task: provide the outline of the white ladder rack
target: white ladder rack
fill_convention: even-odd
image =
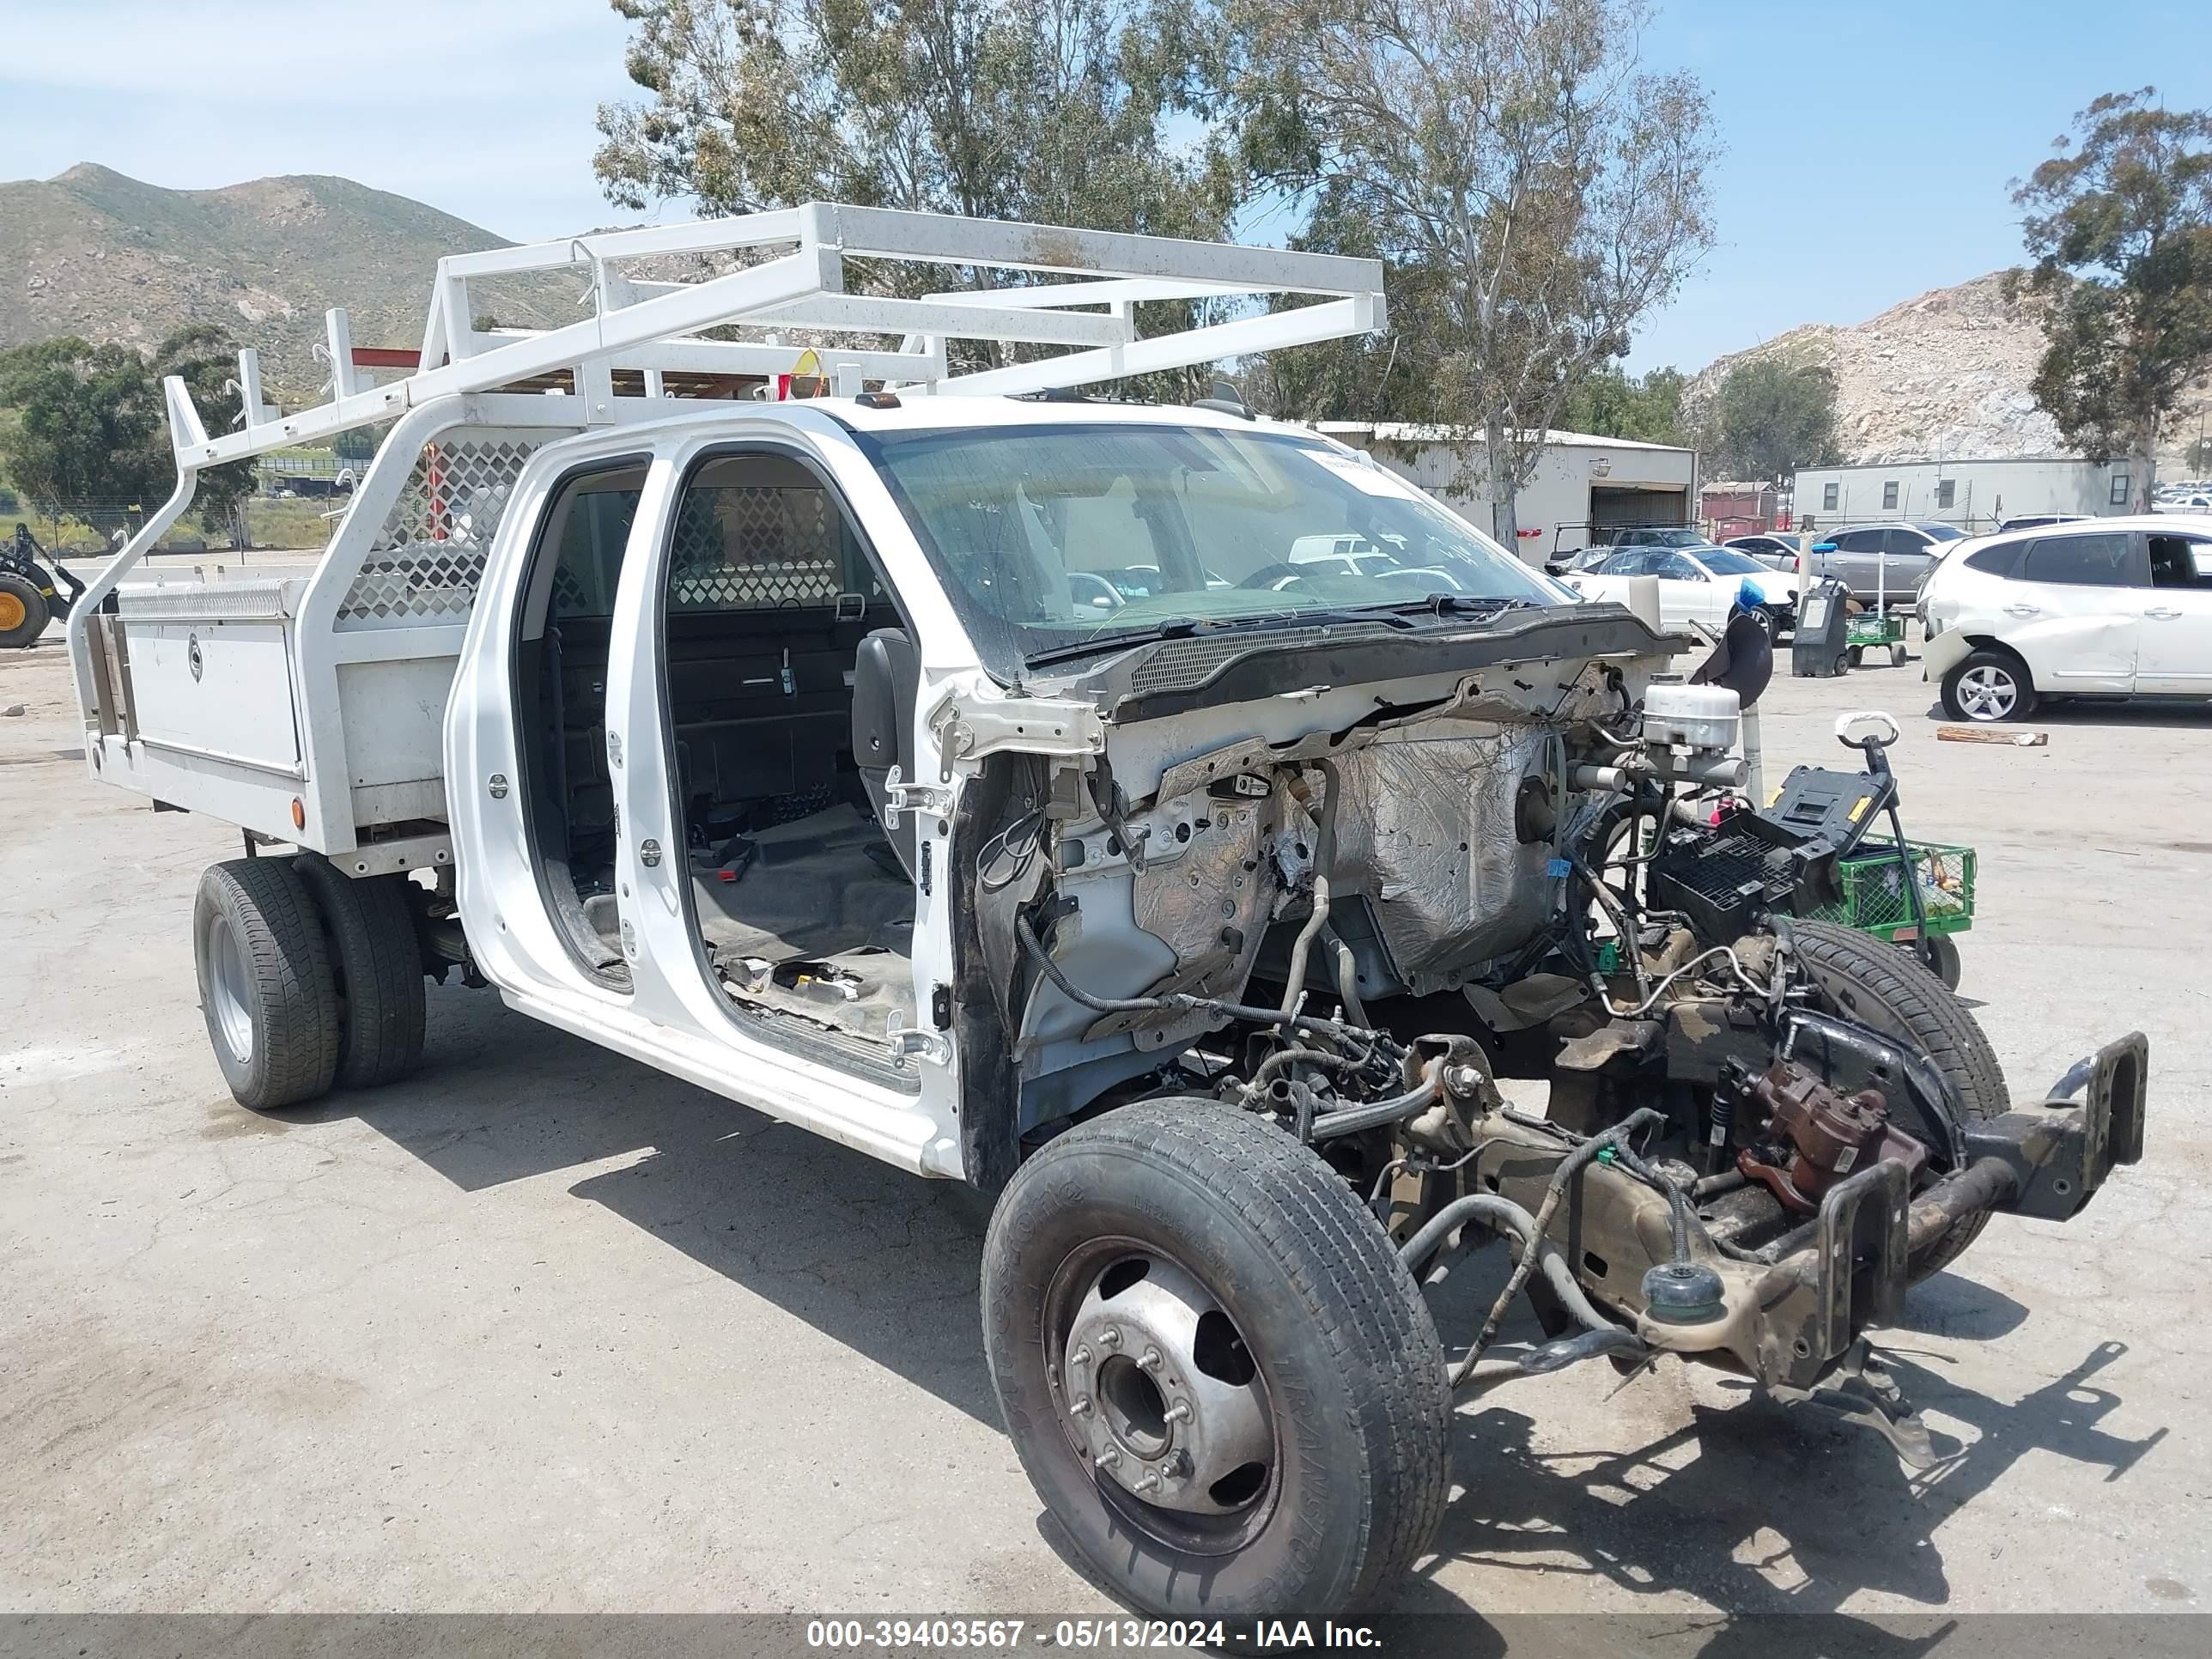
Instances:
[[[883,349],[825,349],[819,354],[843,391],[868,379],[906,393],[1013,394],[1079,386],[1370,331],[1385,321],[1382,262],[1374,259],[828,204],[673,226],[611,232],[448,257],[439,261],[416,369],[380,386],[358,368],[343,309],[325,314],[332,398],[289,415],[264,403],[258,353],[240,352],[242,429],[210,437],[180,380],[165,383],[179,475],[396,417],[434,398],[493,391],[563,371],[572,374],[580,426],[614,422],[616,370],[642,372],[645,398],[659,401],[668,373],[766,376],[791,373],[800,350],[783,342],[702,338],[708,328],[823,329],[896,338]],[[471,280],[579,270],[588,272],[592,316],[550,330],[475,329],[469,291]],[[912,299],[846,292],[847,258],[915,262],[1063,280],[945,290]],[[1298,295],[1312,302],[1139,338],[1133,308],[1142,301]],[[760,262],[690,284],[646,280],[624,274],[627,263],[675,254],[759,254]],[[945,342],[960,338],[1073,348],[1053,356],[981,371],[950,374]]]

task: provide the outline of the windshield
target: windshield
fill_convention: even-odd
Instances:
[[[1413,606],[1438,595],[1457,603],[1565,605],[1574,597],[1390,473],[1334,448],[1285,434],[1168,425],[1098,422],[854,434],[887,483],[993,673],[1012,681],[1031,656],[1199,626],[1270,626],[1353,609]]]
[[[1766,573],[1767,568],[1741,552],[1723,549],[1699,551],[1696,556],[1709,571],[1717,574],[1756,574]]]
[[[1633,532],[1620,538],[1620,544],[1672,548],[1693,548],[1705,545],[1705,538],[1694,529],[1681,528]]]

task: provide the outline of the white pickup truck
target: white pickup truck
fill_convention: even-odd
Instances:
[[[1741,773],[1726,693],[1660,678],[1681,641],[1567,592],[1368,459],[1219,397],[1193,409],[1086,399],[1070,387],[1370,329],[1382,317],[1380,266],[1359,260],[823,206],[446,259],[413,373],[374,385],[332,313],[333,401],[289,416],[265,404],[249,353],[244,430],[212,438],[171,381],[179,490],[88,591],[68,623],[92,778],[241,826],[247,854],[205,872],[191,925],[215,1058],[246,1107],[279,1111],[331,1088],[392,1083],[422,1061],[424,976],[491,985],[514,1008],[921,1175],[963,1179],[996,1199],[981,1267],[984,1338],[1009,1435],[1075,1552],[1128,1602],[1218,1643],[1224,1619],[1334,1612],[1386,1593],[1426,1546],[1447,1494],[1452,1390],[1606,1355],[1632,1367],[1665,1352],[1723,1365],[1787,1399],[1838,1401],[1911,1450],[1913,1420],[1865,1374],[1861,1333],[2000,1209],[2063,1218],[2141,1143],[2142,1040],[2113,1044],[2081,1074],[2087,1097],[2011,1113],[2002,1073],[1966,1008],[1903,953],[1839,928],[1765,918],[1715,939],[1648,899],[1634,824],[1648,816],[1686,892],[1735,855],[1710,822]],[[331,547],[303,578],[122,585],[210,464],[391,422]],[[1449,1364],[1415,1275],[1492,1233],[1516,1252],[1499,1308]],[[593,314],[547,334],[478,334],[471,280],[574,266],[592,277]],[[915,299],[846,293],[842,262],[859,256],[994,270],[998,279]],[[1242,295],[1308,301],[1144,338],[1134,307]],[[753,262],[689,287],[637,280],[633,261],[667,252],[741,252]],[[823,396],[761,402],[732,393],[788,384],[798,329],[820,330]],[[1546,1338],[1494,1344],[1505,1301],[1528,1288]],[[1544,1117],[1505,1104],[1501,1074],[1550,1083]],[[1731,864],[1705,913],[1750,915]]]

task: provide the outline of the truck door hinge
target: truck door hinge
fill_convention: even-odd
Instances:
[[[898,767],[890,768],[884,784],[885,804],[881,815],[886,828],[896,829],[901,813],[910,810],[928,816],[944,817],[951,812],[955,797],[951,787],[905,781]]]
[[[951,1046],[947,1038],[933,1031],[915,1028],[895,1028],[886,1032],[885,1042],[896,1064],[911,1058],[919,1059],[931,1064],[941,1066],[948,1064],[951,1057]]]

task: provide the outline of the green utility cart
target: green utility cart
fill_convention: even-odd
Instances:
[[[1902,666],[1908,660],[1905,620],[1895,612],[1867,611],[1849,619],[1845,636],[1850,665],[1855,668],[1862,666],[1865,652],[1887,647],[1892,666]]]
[[[1929,939],[1934,970],[1954,990],[1960,982],[1960,951],[1954,936],[1972,927],[1975,908],[1976,854],[1972,848],[1908,841],[1900,842],[1862,842],[1855,850],[1835,860],[1834,876],[1838,896],[1828,904],[1804,912],[1813,918],[1834,921],[1910,951],[1923,934]]]

